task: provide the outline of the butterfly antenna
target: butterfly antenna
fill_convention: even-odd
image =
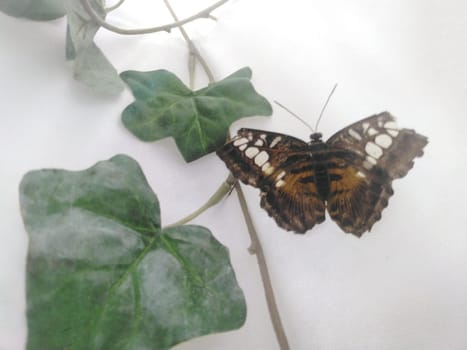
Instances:
[[[275,103],[279,106],[285,110],[300,121],[306,126],[313,132],[314,132],[313,128],[304,120],[296,114],[286,107],[277,101],[274,101],[274,103]]]
[[[319,123],[329,102],[333,94],[336,89],[338,84],[336,83],[329,94],[325,103],[319,115],[319,117],[317,121],[315,126],[315,130],[317,130]]]

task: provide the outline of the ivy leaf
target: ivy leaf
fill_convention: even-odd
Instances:
[[[66,40],[66,58],[69,60],[74,60],[74,78],[84,83],[97,92],[109,94],[118,94],[123,90],[124,85],[116,70],[100,49],[94,42],[94,38],[100,26],[90,18],[80,1],[74,0],[65,0],[65,4],[67,12],[68,22]],[[90,3],[94,10],[104,19],[106,14],[104,7],[104,0],[92,0]]]
[[[0,0],[0,10],[8,15],[16,17],[23,17],[34,20],[41,21],[46,21],[56,19],[64,16],[66,12],[64,6],[63,0]]]
[[[77,54],[71,37],[69,25],[67,25],[66,34],[66,41],[65,52],[66,60],[73,60],[76,58]]]
[[[20,186],[20,201],[23,219],[30,238],[27,262],[27,289],[28,349],[118,349],[167,349],[180,342],[196,336],[239,328],[245,320],[246,307],[242,291],[237,284],[229,259],[228,252],[205,227],[187,225],[162,229],[158,201],[135,160],[119,154],[107,161],[103,161],[84,171],[46,170],[33,171],[25,175]]]
[[[232,122],[243,117],[258,115],[271,115],[272,109],[268,101],[256,92],[250,81],[252,74],[250,68],[244,68],[222,80],[197,91],[192,91],[179,79],[172,73],[165,70],[159,70],[147,72],[128,71],[121,73],[121,77],[130,88],[135,98],[135,102],[126,107],[122,114],[123,123],[130,131],[143,141],[153,141],[168,137],[173,137],[180,151],[187,162],[195,160],[215,150],[225,142],[229,127]]]

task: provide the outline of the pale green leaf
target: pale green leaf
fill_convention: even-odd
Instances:
[[[0,0],[0,11],[1,11],[11,16],[19,17],[23,17],[34,20],[43,21],[51,20],[59,18],[65,15],[66,13],[63,0]]]
[[[122,112],[122,119],[125,126],[140,139],[146,141],[153,141],[172,136],[186,161],[193,161],[215,150],[225,142],[230,124],[243,117],[262,115],[269,115],[273,112],[271,106],[267,100],[256,92],[251,82],[251,70],[246,67],[221,80],[197,91],[192,91],[179,79],[172,73],[165,70],[160,70],[148,72],[126,71],[121,74],[122,78],[132,91],[136,100]]]
[[[227,249],[218,242],[207,229],[199,226],[177,226],[161,230],[159,204],[137,163],[129,157],[120,155],[97,164],[87,170],[75,172],[49,169],[30,172],[23,179],[20,186],[20,202],[24,223],[30,239],[27,266],[27,290],[28,350],[48,349],[103,350],[167,349],[180,342],[200,335],[239,328],[245,320],[246,307],[242,291],[238,286],[230,263]]]
[[[97,46],[94,42],[94,38],[100,26],[92,20],[81,4],[79,0],[65,0],[68,21],[66,43],[66,58],[70,60],[74,60],[74,77],[87,85],[97,92],[109,94],[118,94],[123,90],[124,85],[116,70],[111,63]],[[94,9],[102,18],[105,18],[104,1],[98,0],[89,1]]]

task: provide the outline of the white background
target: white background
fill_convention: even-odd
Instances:
[[[372,232],[360,239],[344,234],[330,219],[303,236],[281,231],[260,207],[257,189],[245,188],[248,202],[263,243],[284,324],[292,350],[417,350],[467,350],[467,192],[466,188],[467,76],[467,3],[463,0],[396,0],[236,1],[215,12],[219,22],[201,20],[186,26],[218,80],[244,66],[251,66],[256,89],[270,100],[277,99],[313,124],[333,84],[340,83],[320,126],[325,138],[348,124],[385,109],[398,117],[399,124],[427,135],[431,141],[407,177],[394,183],[395,194]],[[0,311],[0,350],[23,350],[26,336],[25,303],[25,259],[28,246],[18,207],[18,183],[27,170],[52,167],[78,170],[122,152],[138,160],[161,203],[163,223],[168,225],[201,206],[228,174],[224,165],[214,154],[185,165],[171,138],[155,143],[142,143],[122,126],[119,112],[134,99],[128,90],[118,97],[97,96],[72,78],[71,67],[64,59],[65,19],[44,23],[16,19],[0,14]],[[249,239],[235,194],[193,221],[209,227],[217,238],[230,249],[231,259],[248,304],[247,322],[240,330],[198,338],[174,347],[178,350],[218,349],[278,349],[268,316],[255,257],[248,254]],[[100,30],[96,40],[119,71],[169,69],[187,82],[187,47],[178,32],[126,37]],[[131,0],[108,20],[127,29],[171,22],[161,2]],[[233,124],[232,131],[244,126],[283,132],[308,139],[309,130],[276,106],[273,118],[246,118]],[[213,2],[172,1],[181,19]],[[197,87],[202,87],[207,81],[199,69]]]

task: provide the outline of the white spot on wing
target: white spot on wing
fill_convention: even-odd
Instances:
[[[256,146],[262,146],[264,145],[264,141],[262,139],[258,139],[254,144]]]
[[[240,151],[244,151],[247,147],[247,144],[244,144],[240,146],[239,149]]]
[[[366,176],[363,172],[359,171],[356,173],[357,176],[361,178],[365,178]]]
[[[285,171],[281,171],[276,177],[276,181],[281,180],[286,174],[286,172]]]
[[[279,136],[278,136],[274,138],[269,147],[273,148],[274,147],[280,142],[282,138]]]
[[[249,178],[248,181],[249,184],[256,187],[257,183],[256,184],[256,179],[252,178]]]
[[[253,136],[252,132],[248,132],[248,135],[247,136],[249,141],[252,141],[253,140]]]
[[[246,157],[250,158],[250,159],[257,155],[259,153],[259,149],[255,147],[250,147],[246,149],[245,153]]]
[[[376,144],[384,148],[388,148],[392,143],[392,139],[389,135],[385,134],[379,134],[375,139]]]
[[[384,126],[387,129],[393,129],[397,130],[399,129],[396,123],[396,122],[393,121],[389,121],[385,123]]]
[[[368,133],[371,137],[372,136],[376,134],[378,134],[378,131],[376,129],[372,128],[368,129]]]
[[[281,187],[286,184],[286,182],[282,180],[280,180],[275,183],[275,187],[279,187],[277,188]]]
[[[363,163],[363,165],[366,169],[370,170],[374,165],[372,163],[367,160],[366,159]]]
[[[389,121],[384,124],[384,128],[385,128],[387,133],[392,136],[395,137],[397,137],[399,133],[399,129],[395,121]]]
[[[237,147],[243,144],[248,143],[248,139],[246,138],[240,138],[236,139],[233,143],[233,145]]]
[[[348,131],[349,135],[355,139],[359,141],[363,139],[362,138],[359,133],[354,130],[355,129],[350,128]]]
[[[272,174],[274,172],[275,168],[272,166],[271,166],[269,162],[266,162],[262,167],[262,171],[268,176]]]
[[[260,137],[261,139],[266,140],[267,135],[265,134],[261,134]]]
[[[377,163],[376,159],[368,155],[367,154],[366,161],[368,162],[372,164],[372,165],[376,165]]]
[[[267,152],[266,151],[262,151],[255,157],[254,161],[257,166],[262,166],[269,160],[269,156]]]
[[[383,152],[382,148],[376,144],[372,142],[368,142],[365,147],[365,152],[366,150],[367,154],[376,159],[378,159],[382,156]]]
[[[370,124],[371,123],[365,122],[362,124],[363,130],[365,133],[368,128],[369,128]]]

